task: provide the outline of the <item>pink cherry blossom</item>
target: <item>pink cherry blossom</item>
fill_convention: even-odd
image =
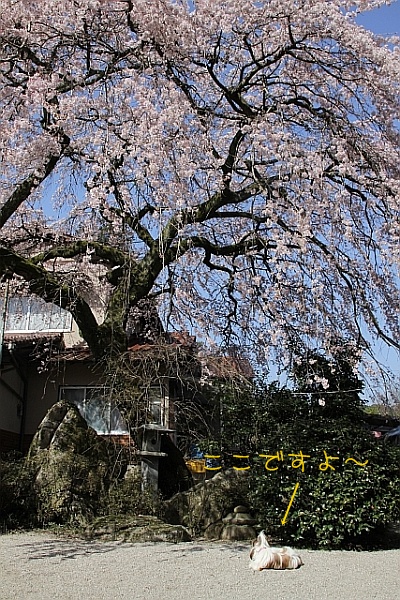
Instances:
[[[355,24],[356,13],[386,4],[382,1],[296,1],[145,0],[97,1],[45,0],[38,2],[0,0],[0,159],[0,276],[11,272],[25,279],[31,290],[49,300],[56,295],[73,314],[90,346],[97,352],[121,336],[130,308],[146,295],[154,298],[166,327],[186,327],[204,339],[239,344],[265,356],[266,348],[282,352],[295,341],[327,349],[341,337],[367,349],[374,337],[399,347],[399,192],[400,54],[398,40],[379,37]],[[91,288],[97,287],[104,295],[107,308],[100,323],[90,307]],[[67,276],[64,261],[75,263]]]

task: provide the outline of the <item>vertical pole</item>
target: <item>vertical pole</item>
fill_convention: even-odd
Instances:
[[[4,300],[3,307],[0,324],[0,377],[1,375],[2,358],[3,352],[3,348],[4,336],[6,324],[7,308],[8,304],[9,286],[9,282],[7,279]]]

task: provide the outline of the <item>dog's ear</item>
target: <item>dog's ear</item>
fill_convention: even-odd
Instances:
[[[252,561],[255,552],[255,548],[252,548],[250,552],[250,558]]]

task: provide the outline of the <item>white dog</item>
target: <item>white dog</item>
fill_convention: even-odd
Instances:
[[[264,569],[275,569],[279,570],[288,569],[295,569],[304,564],[300,556],[292,549],[288,547],[278,548],[270,547],[267,540],[265,532],[261,531],[257,538],[253,543],[253,547],[250,553],[250,562],[249,567],[256,571],[260,571]]]

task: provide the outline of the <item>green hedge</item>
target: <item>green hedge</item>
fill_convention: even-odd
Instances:
[[[368,464],[362,467],[352,463],[335,466],[335,470],[321,471],[316,463],[308,468],[306,464],[304,473],[290,467],[290,461],[274,472],[267,472],[261,464],[253,468],[250,489],[249,502],[261,525],[270,535],[298,545],[319,548],[347,548],[364,547],[378,544],[382,540],[378,536],[386,525],[400,519],[400,479],[399,466],[400,452],[396,449],[381,445],[365,453],[362,459],[368,459]],[[297,481],[299,485],[284,525],[281,523],[293,494]]]
[[[249,492],[249,505],[268,534],[299,545],[323,548],[348,548],[368,545],[377,540],[376,534],[382,531],[389,522],[400,521],[400,449],[372,438],[364,422],[363,402],[360,395],[362,384],[355,374],[352,361],[343,354],[328,358],[312,352],[296,362],[294,389],[280,388],[277,384],[257,386],[252,390],[234,390],[228,385],[219,389],[215,400],[221,405],[221,435],[203,447],[220,448],[228,454],[236,452],[273,455],[282,450],[284,460],[270,463],[269,467],[278,467],[277,471],[266,471],[264,458],[256,460],[252,468]],[[292,467],[290,454],[296,454],[301,452],[311,457],[305,460],[304,471]],[[335,469],[320,470],[319,466],[324,460],[324,449],[329,456],[338,456],[339,460],[331,461]],[[298,481],[299,486],[285,524],[280,524]],[[353,458],[362,463],[368,460],[368,464],[362,467],[351,461],[346,463],[346,458]]]

